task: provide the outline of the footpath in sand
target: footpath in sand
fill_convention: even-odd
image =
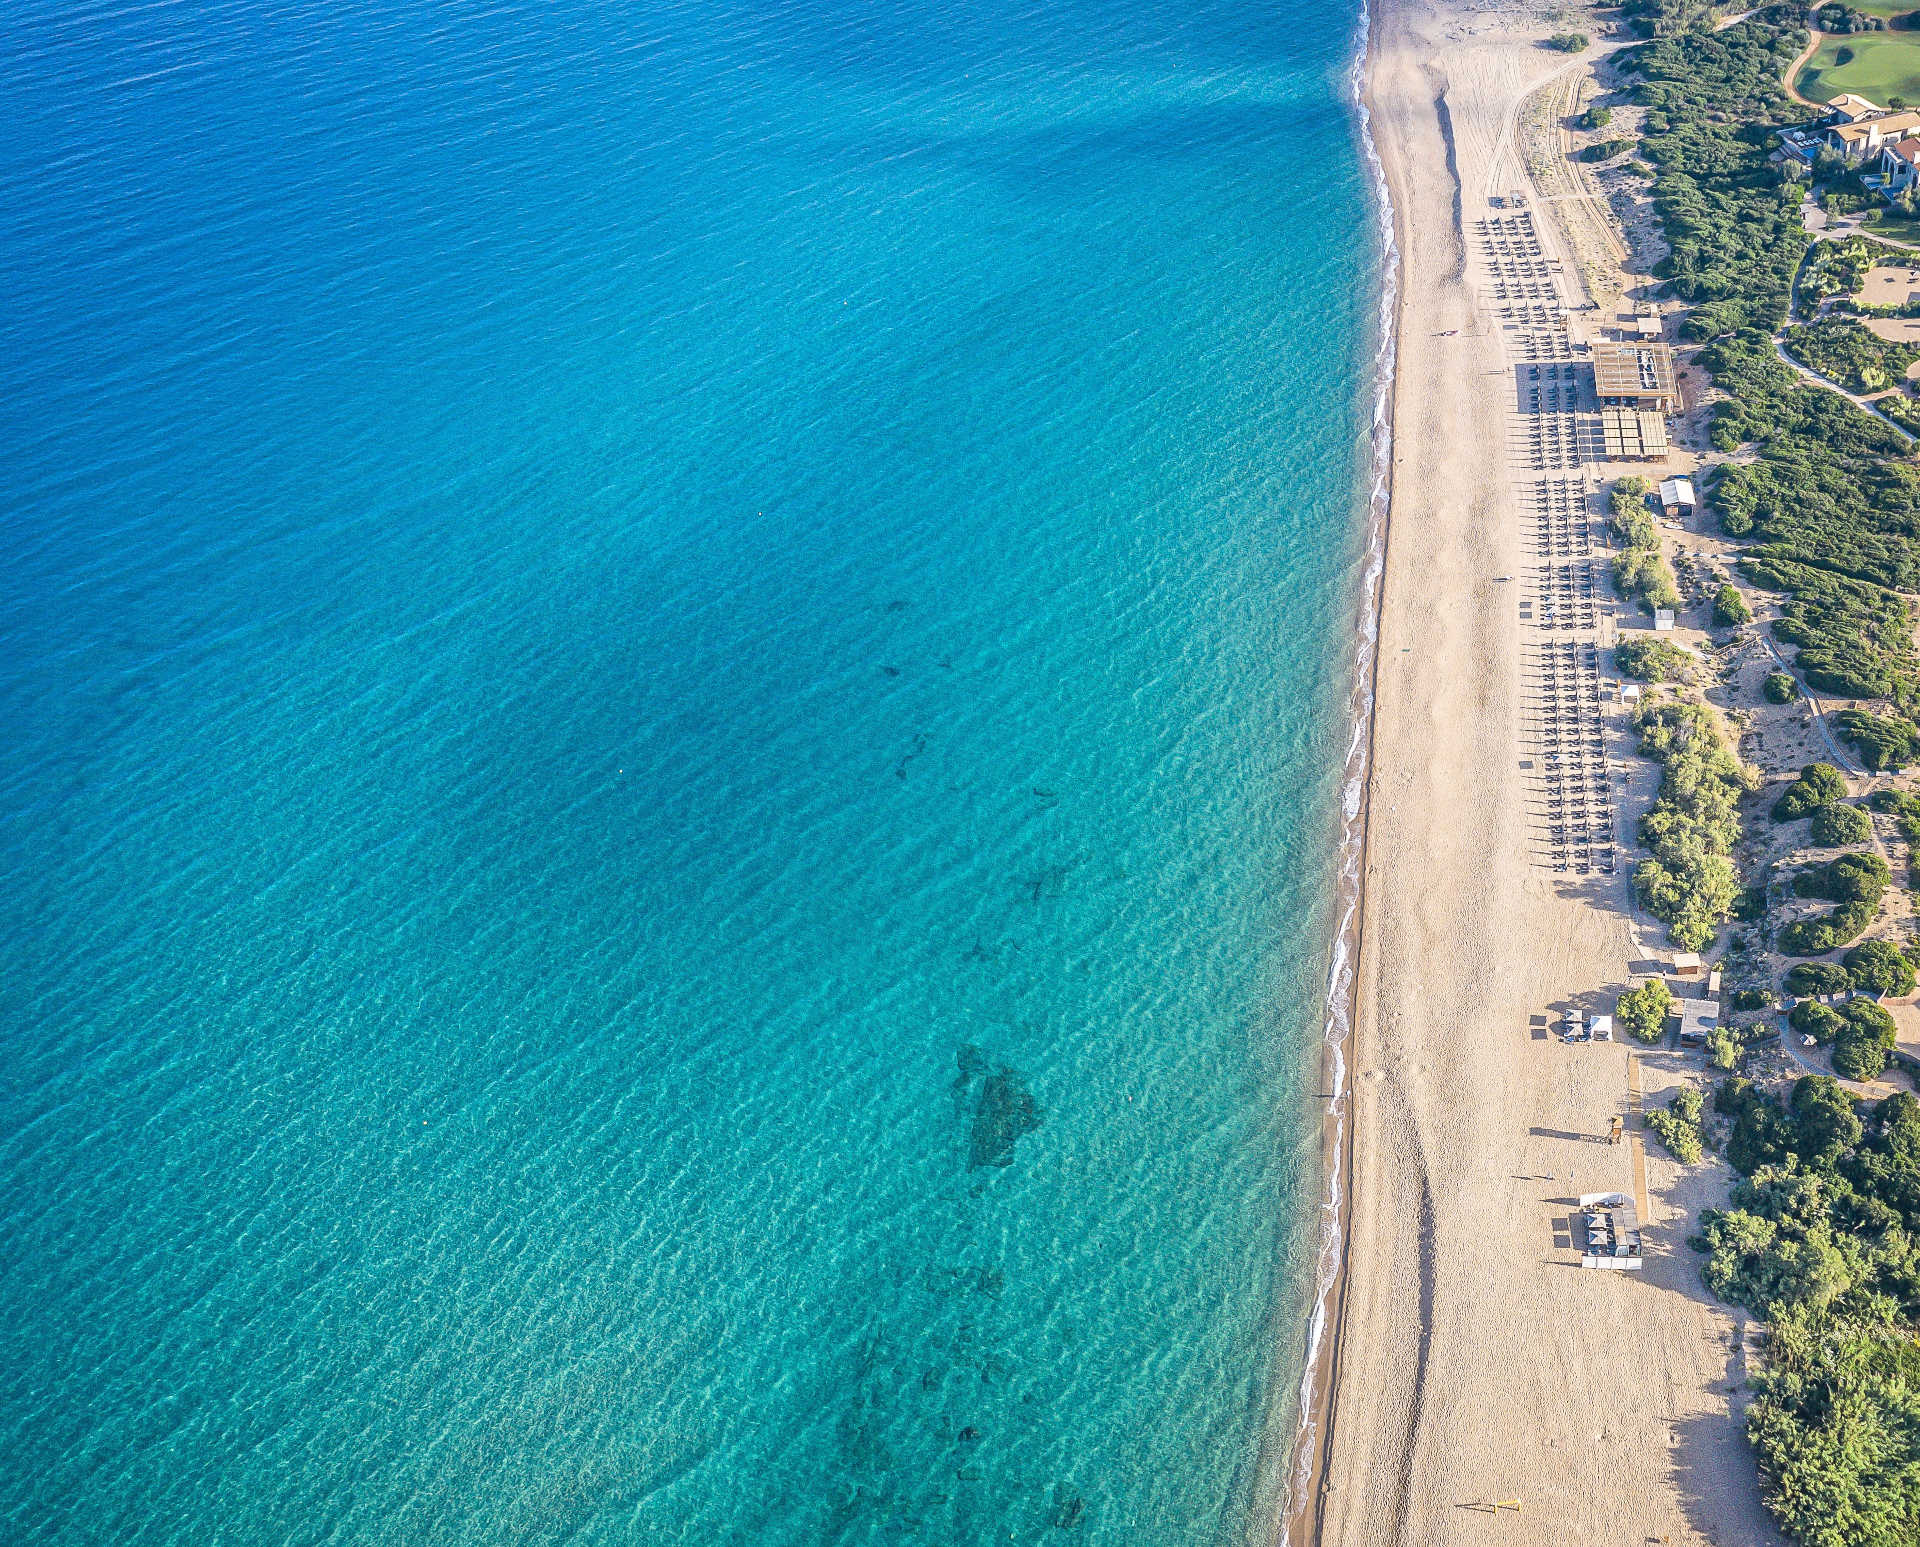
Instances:
[[[1567,1007],[1608,1008],[1640,953],[1630,929],[1623,833],[1651,775],[1632,758],[1600,670],[1614,620],[1588,499],[1597,490],[1573,413],[1557,413],[1573,371],[1528,372],[1566,358],[1585,320],[1559,304],[1584,302],[1547,200],[1507,198],[1530,190],[1514,136],[1523,98],[1561,71],[1588,67],[1537,46],[1550,27],[1539,13],[1419,0],[1381,0],[1370,92],[1404,257],[1392,514],[1381,643],[1354,1094],[1357,1143],[1347,1280],[1327,1465],[1317,1503],[1320,1541],[1357,1547],[1462,1543],[1774,1543],[1741,1431],[1742,1326],[1701,1288],[1686,1213],[1710,1181],[1604,1136],[1643,1079],[1650,1102],[1678,1073],[1621,1045],[1564,1046],[1547,1028]],[[1650,1189],[1645,1273],[1582,1271],[1567,1228],[1577,1194]]]

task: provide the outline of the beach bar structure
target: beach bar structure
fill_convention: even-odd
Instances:
[[[1596,392],[1603,407],[1614,406],[1663,414],[1675,413],[1681,408],[1672,352],[1666,344],[1645,341],[1597,341],[1592,347]]]
[[[1703,1046],[1709,1034],[1718,1027],[1719,1009],[1716,1001],[1709,999],[1683,999],[1674,1001],[1678,1024],[1678,1040],[1683,1047]]]
[[[1634,1202],[1628,1195],[1616,1192],[1584,1194],[1579,1199],[1584,1235],[1581,1267],[1617,1271],[1640,1271],[1644,1268],[1640,1226]]]
[[[1654,410],[1611,405],[1601,408],[1601,425],[1604,456],[1607,461],[1647,461],[1664,460],[1669,452],[1669,441],[1663,414]]]
[[[1692,513],[1698,503],[1691,479],[1683,477],[1676,477],[1661,481],[1658,487],[1658,497],[1664,514],[1671,518],[1680,518]]]

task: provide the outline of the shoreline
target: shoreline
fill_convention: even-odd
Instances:
[[[1352,729],[1341,778],[1341,831],[1337,850],[1336,925],[1323,1005],[1321,1069],[1327,1104],[1322,1121],[1321,1226],[1303,1365],[1277,1518],[1263,1536],[1276,1547],[1295,1547],[1320,1540],[1323,1486],[1330,1454],[1351,1242],[1349,1215],[1356,1132],[1351,1096],[1353,1036],[1359,1009],[1359,971],[1366,917],[1366,874],[1376,730],[1379,653],[1392,513],[1394,421],[1397,400],[1402,256],[1397,213],[1373,126],[1371,71],[1377,29],[1376,0],[1363,0],[1357,13],[1355,49],[1346,80],[1356,136],[1367,169],[1374,222],[1379,284],[1366,483],[1366,528],[1347,719]]]
[[[1601,320],[1581,316],[1576,240],[1535,178],[1543,155],[1540,90],[1591,65],[1543,47],[1553,21],[1478,8],[1472,0],[1369,0],[1357,99],[1396,260],[1382,539],[1350,959],[1350,1024],[1326,1053],[1338,1082],[1325,1133],[1326,1193],[1340,1228],[1323,1260],[1280,1544],[1431,1547],[1482,1542],[1493,1514],[1524,1509],[1524,1539],[1769,1543],[1727,1376],[1740,1355],[1734,1322],[1705,1292],[1684,1242],[1688,1207],[1663,1164],[1644,1224],[1652,1250],[1644,1274],[1567,1273],[1568,1211],[1584,1193],[1625,1188],[1628,1152],[1593,1140],[1636,1090],[1623,1047],[1575,1051],[1552,1041],[1554,1016],[1609,1004],[1642,954],[1630,932],[1630,857],[1619,873],[1567,875],[1542,848],[1545,687],[1563,651],[1604,649],[1611,623],[1587,626],[1582,642],[1544,633],[1535,613],[1551,565],[1604,565],[1604,553],[1564,555],[1546,535],[1549,509],[1583,532],[1614,469],[1543,446],[1525,416],[1527,367],[1568,358]],[[1539,303],[1517,302],[1501,285],[1504,246],[1524,224],[1546,287]],[[1612,774],[1643,778],[1615,719],[1601,722]]]

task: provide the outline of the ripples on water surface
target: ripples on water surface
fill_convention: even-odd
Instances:
[[[0,725],[0,1535],[15,1543],[1194,1543],[1233,1541],[1252,1510],[1262,1412],[1288,1395],[1313,1207],[1313,1088],[1344,635],[1350,631],[1370,262],[1363,184],[1339,92],[1352,15],[1299,0],[1065,0],[1061,3],[72,3],[24,0],[0,18]]]

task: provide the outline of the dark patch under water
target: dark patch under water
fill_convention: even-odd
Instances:
[[[953,1087],[957,1104],[964,1110],[970,1101],[969,1169],[985,1166],[1011,1166],[1019,1138],[1040,1128],[1045,1116],[1019,1073],[1003,1065],[991,1073],[985,1056],[972,1044],[963,1044],[957,1054],[958,1074]]]

